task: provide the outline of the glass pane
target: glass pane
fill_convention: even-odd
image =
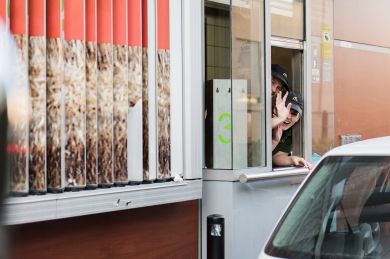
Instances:
[[[314,163],[318,161],[320,157],[335,146],[336,139],[335,136],[335,124],[336,120],[335,115],[335,96],[336,98],[334,80],[334,60],[333,56],[328,56],[321,50],[324,50],[322,39],[322,33],[330,29],[331,32],[334,30],[333,17],[333,9],[334,11],[333,1],[327,2],[325,5],[322,1],[316,0],[311,2],[311,64],[311,82],[312,86],[311,90],[312,110],[312,162]],[[344,68],[345,64],[339,65]],[[333,51],[333,44],[330,49]],[[344,79],[344,70],[342,76]],[[348,80],[348,85],[351,83]]]
[[[304,34],[304,0],[271,0],[271,36],[278,36],[287,38],[291,38],[303,40]]]
[[[231,37],[230,28],[230,1],[224,4],[217,3],[210,1],[205,1],[205,51],[206,69],[205,73],[206,77],[205,98],[205,164],[207,168],[232,169],[231,154],[231,97],[229,92],[231,84],[230,75],[230,63],[231,65],[230,54]]]
[[[207,168],[226,169],[265,166],[265,138],[264,83],[264,2],[259,0],[243,1],[205,1],[205,31],[206,61],[205,118],[205,152]]]
[[[265,122],[264,97],[265,88],[264,81],[264,25],[263,1],[257,0],[251,1],[232,1],[232,90],[233,134],[233,168],[240,168],[260,166],[265,166]]]

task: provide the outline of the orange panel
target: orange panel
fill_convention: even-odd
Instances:
[[[148,47],[148,10],[147,1],[149,0],[142,0],[142,46],[144,47]]]
[[[389,12],[390,8],[390,1],[376,0],[372,0],[368,1],[364,0],[343,0],[341,1],[334,1],[334,38],[337,39],[373,45],[379,46],[390,47],[390,28],[389,30],[390,18]]]
[[[10,3],[10,8],[11,12],[10,17],[10,24],[11,32],[14,34],[26,34],[26,0],[11,0]]]
[[[0,22],[2,22],[5,27],[6,15],[6,0],[0,0]]]
[[[44,36],[45,18],[44,0],[29,0],[29,36]]]
[[[334,47],[335,69],[335,136],[337,145],[341,144],[339,138],[341,134],[352,134],[359,133],[362,135],[362,139],[366,139],[390,135],[390,102],[387,100],[390,95],[390,89],[387,84],[390,80],[390,75],[387,70],[390,66],[390,55],[388,54],[338,47]]]
[[[311,0],[311,35],[321,37],[322,35],[322,26],[328,26],[332,28],[333,30],[333,15],[334,7],[333,9],[334,1],[335,0]]]
[[[158,45],[158,49],[169,49],[170,47],[170,36],[169,15],[169,0],[158,0],[157,3],[157,17]]]
[[[141,46],[141,0],[130,0],[128,3],[128,42],[129,46]]]
[[[46,28],[47,38],[59,38],[60,36],[60,0],[46,0],[46,16],[47,14],[46,21]]]
[[[112,29],[111,4],[111,0],[98,0],[97,13],[97,23],[98,39],[98,43],[112,43]]]
[[[65,26],[64,30],[65,34],[65,39],[68,40],[84,40],[84,1],[76,0],[66,0],[65,3],[65,9],[64,13],[65,17]]]
[[[285,7],[287,10],[280,9],[276,7],[275,10],[276,12],[278,10],[284,12],[291,13],[286,15],[284,14],[276,14],[271,11],[271,35],[276,36],[286,37],[287,38],[304,39],[304,4],[300,2],[293,1],[287,2],[282,5],[288,5]],[[245,9],[248,11],[251,9]],[[281,2],[280,0],[276,2]]]
[[[123,45],[127,44],[126,39],[127,37],[126,32],[127,34],[127,29],[126,27],[127,23],[127,19],[126,17],[127,15],[126,0],[115,0],[113,3],[113,9],[114,13],[113,17],[114,37],[114,44],[119,44]]]
[[[86,40],[89,41],[96,41],[96,0],[86,0]]]

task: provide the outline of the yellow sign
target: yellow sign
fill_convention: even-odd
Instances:
[[[322,57],[325,58],[332,58],[332,39],[331,28],[328,26],[322,26]]]

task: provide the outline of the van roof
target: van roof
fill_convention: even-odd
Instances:
[[[326,153],[324,157],[326,156],[345,155],[355,155],[378,156],[376,155],[383,156],[390,155],[390,135],[385,137],[374,138],[370,139],[356,142],[340,146],[333,149]]]

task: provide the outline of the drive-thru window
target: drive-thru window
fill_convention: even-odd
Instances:
[[[272,114],[271,79],[271,64],[278,64],[287,69],[289,76],[289,90],[302,94],[304,101],[304,111],[298,123],[292,128],[293,144],[293,155],[303,157],[311,162],[311,127],[310,82],[307,71],[309,54],[306,49],[311,40],[306,37],[308,28],[304,25],[307,18],[307,6],[303,0],[293,1],[276,1],[204,0],[204,37],[205,60],[204,72],[205,76],[204,99],[205,132],[202,211],[202,257],[212,250],[207,248],[209,235],[213,230],[207,228],[206,219],[215,215],[224,219],[223,230],[225,243],[224,247],[226,258],[255,258],[261,247],[255,245],[264,241],[276,219],[303,178],[308,172],[308,168],[288,167],[278,168],[272,167],[272,135],[271,118]]]

